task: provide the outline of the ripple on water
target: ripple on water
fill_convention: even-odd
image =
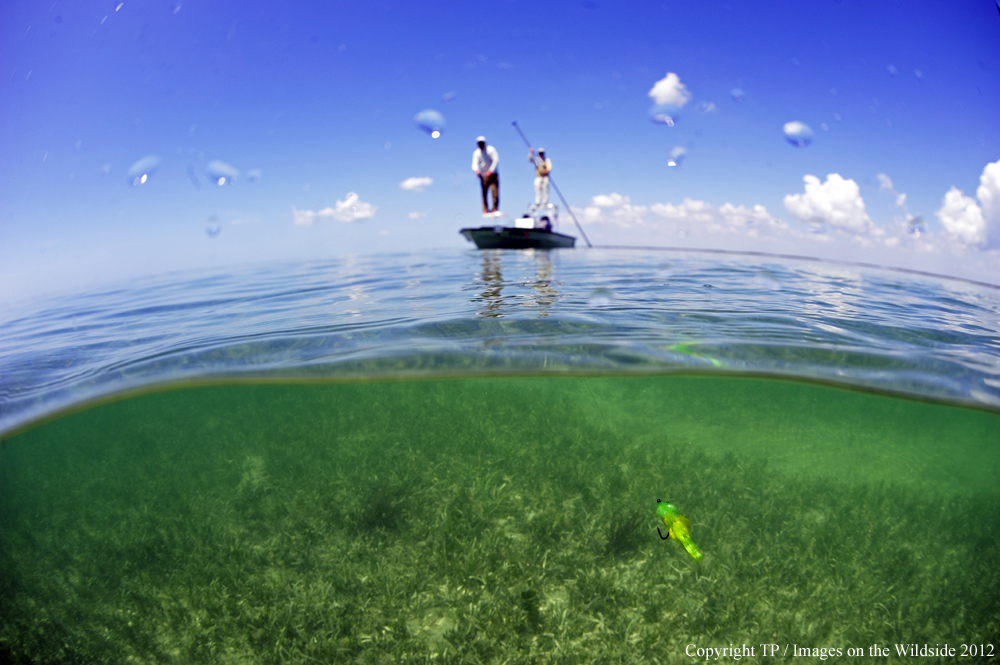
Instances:
[[[331,378],[507,372],[582,372],[717,371],[791,376],[996,408],[1000,407],[1000,290],[984,285],[841,264],[678,252],[600,249],[583,252],[438,252],[346,258],[319,262],[279,263],[136,280],[115,288],[7,307],[0,322],[0,432],[9,431],[34,419],[98,397],[174,381],[240,377]]]

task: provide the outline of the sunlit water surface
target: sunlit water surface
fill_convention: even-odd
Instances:
[[[1000,408],[1000,289],[966,282],[853,266],[762,257],[619,250],[561,252],[446,252],[347,258],[325,262],[254,265],[243,269],[169,275],[101,291],[24,304],[7,312],[0,326],[0,432],[9,431],[36,418],[102,396],[174,381],[214,378],[337,378],[514,372],[580,372],[721,371],[803,377],[865,388]]]

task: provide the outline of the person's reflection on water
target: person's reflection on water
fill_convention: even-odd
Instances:
[[[525,250],[534,255],[537,268],[536,280],[531,284],[534,294],[533,303],[540,308],[539,317],[547,317],[550,308],[558,296],[558,291],[553,287],[551,253],[547,250]]]
[[[538,307],[540,317],[547,317],[551,307],[558,297],[558,292],[554,285],[551,253],[546,250],[532,250],[528,249],[506,254],[510,261],[531,257],[535,263],[535,276],[522,281],[504,283],[502,271],[502,259],[505,255],[505,250],[482,250],[483,267],[479,276],[484,288],[471,299],[477,306],[477,314],[482,317],[491,318],[501,318],[512,312],[517,305],[525,305],[529,308]],[[510,292],[520,286],[530,286],[531,290],[525,295]],[[502,291],[507,287],[506,297]]]
[[[503,279],[501,269],[501,250],[483,250],[482,254],[483,258],[483,269],[480,277],[486,288],[478,297],[474,297],[473,301],[483,305],[477,312],[479,316],[490,318],[499,318],[505,315],[501,312],[502,300]]]

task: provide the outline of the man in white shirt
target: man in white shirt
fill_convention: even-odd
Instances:
[[[537,156],[535,156],[533,147],[529,152],[529,159],[536,167],[536,176],[534,180],[535,192],[535,206],[548,206],[549,198],[549,174],[552,169],[552,165],[551,160],[546,157],[544,148],[539,148]]]
[[[474,152],[472,162],[472,169],[479,177],[481,182],[483,209],[484,214],[490,212],[488,204],[487,191],[491,190],[493,202],[492,212],[497,212],[499,204],[499,180],[497,169],[499,158],[497,151],[493,146],[487,144],[484,136],[478,136],[477,141],[478,147]]]

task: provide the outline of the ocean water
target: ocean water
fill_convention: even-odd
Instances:
[[[777,644],[788,658],[820,663],[834,648],[837,662],[889,661],[868,649],[947,643],[977,662],[995,661],[1000,618],[1000,292],[991,286],[867,267],[769,257],[625,250],[426,253],[174,275],[108,290],[14,307],[0,331],[0,659],[15,662],[429,662],[693,662],[698,649]],[[656,518],[656,499],[675,503],[704,558],[694,561]]]

